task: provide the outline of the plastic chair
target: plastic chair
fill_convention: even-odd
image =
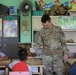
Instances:
[[[9,72],[9,75],[30,75],[30,72]]]

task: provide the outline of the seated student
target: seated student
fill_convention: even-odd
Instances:
[[[2,52],[0,52],[0,60],[5,60],[9,58]]]
[[[29,71],[30,73],[30,75],[32,75],[31,68],[30,66],[26,64],[28,54],[26,49],[22,48],[21,48],[18,53],[18,54],[20,61],[15,61],[9,64],[9,68],[14,72],[18,72],[16,71],[20,72],[25,71]]]
[[[9,59],[8,58],[3,52],[0,52],[0,61],[5,60]],[[5,72],[5,68],[0,68],[0,74],[4,74]],[[1,65],[2,63],[3,62],[0,63]]]
[[[0,60],[7,60],[8,58],[2,51],[1,53],[2,48],[1,50],[2,44],[0,44]]]

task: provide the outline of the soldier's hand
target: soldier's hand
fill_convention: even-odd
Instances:
[[[63,59],[65,63],[68,59],[68,54],[64,54]]]
[[[31,48],[30,47],[30,52],[33,53],[35,53],[35,49]]]

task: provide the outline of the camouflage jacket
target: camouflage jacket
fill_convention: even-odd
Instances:
[[[63,51],[64,53],[68,53],[68,51],[66,43],[65,35],[61,28],[57,26],[52,25],[52,28],[47,29],[43,28],[35,35],[35,41],[34,48],[35,50],[41,47],[41,42],[43,45],[43,52],[46,52],[50,54],[52,51]]]

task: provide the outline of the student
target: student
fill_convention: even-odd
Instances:
[[[1,51],[2,43],[1,45],[0,43],[0,61],[3,60],[7,60],[9,58],[2,52]]]
[[[30,72],[30,75],[32,75],[31,72],[32,74],[31,69],[31,67],[30,66],[26,64],[28,54],[26,49],[22,48],[21,48],[18,53],[18,58],[19,56],[20,61],[15,61],[9,64],[9,68],[14,72],[18,72],[17,71],[19,72],[26,71]]]
[[[8,58],[4,53],[0,52],[0,61],[3,60],[9,59]]]
[[[3,52],[0,52],[0,61],[5,60],[9,59],[8,58]],[[0,74],[4,74],[5,73],[5,69],[4,68],[0,68]],[[0,63],[1,65],[2,63],[3,62]]]

